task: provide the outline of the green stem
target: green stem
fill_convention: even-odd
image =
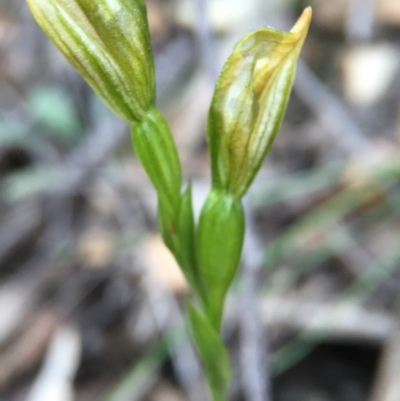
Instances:
[[[211,387],[211,383],[209,381],[209,387],[211,395],[211,400],[214,401],[228,401],[228,396],[227,391],[225,387],[215,386],[216,387]]]
[[[145,119],[139,124],[132,126],[132,138],[137,155],[156,190],[158,196],[160,229],[165,243],[174,255],[195,294],[200,305],[199,309],[192,306],[188,307],[193,337],[203,364],[211,398],[212,401],[228,401],[227,387],[230,376],[230,365],[228,353],[220,337],[220,330],[225,296],[238,267],[243,242],[244,226],[244,217],[241,202],[229,193],[212,190],[203,208],[197,233],[194,219],[190,184],[182,194],[182,185],[181,168],[175,143],[169,128],[161,114],[156,109],[152,109],[147,114]]]

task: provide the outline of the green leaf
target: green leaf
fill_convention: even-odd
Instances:
[[[154,68],[148,29],[145,3],[141,0],[26,0],[37,22],[58,48],[89,84],[103,101],[119,116],[130,122],[139,121],[143,119],[147,111],[155,104],[155,93]]]
[[[286,33],[269,28],[253,31],[238,43],[226,63],[216,86],[208,118],[208,130],[207,134],[212,164],[213,187],[229,191],[239,198],[243,196],[254,178],[271,146],[281,124],[286,108],[293,82],[297,60],[311,20],[311,9],[307,7],[291,31]]]
[[[184,274],[193,289],[203,303],[205,303],[205,296],[206,298],[204,283],[198,267],[196,248],[195,225],[192,203],[192,188],[190,184],[186,190],[182,195],[178,227],[180,250],[180,256],[177,258]]]
[[[168,198],[159,193],[158,198],[158,219],[160,232],[164,241],[166,245],[175,257],[180,265],[180,247],[178,233],[178,223],[177,221],[179,213],[179,206],[175,207],[173,203],[172,205],[168,199]]]
[[[180,192],[182,180],[180,164],[175,144],[169,128],[165,120],[158,110],[154,108],[148,112],[145,119],[139,124],[133,124],[131,130],[132,140],[135,148],[136,154],[143,166],[158,194],[163,200],[166,206],[177,220],[180,202]]]
[[[158,194],[160,229],[165,243],[179,261],[179,248],[178,227],[181,199],[180,193],[182,180],[180,164],[175,144],[169,128],[165,120],[158,110],[153,107],[147,114],[144,120],[139,124],[133,124],[131,128],[131,135],[136,154],[150,179]]]
[[[198,351],[203,364],[213,401],[227,401],[226,391],[230,378],[231,374],[229,358],[227,350],[219,336],[205,316],[188,301],[187,306],[190,326],[196,347]]]
[[[34,142],[29,134],[30,126],[20,121],[8,119],[6,120],[0,120],[0,146],[15,146],[28,147],[34,143]]]
[[[225,296],[233,280],[238,268],[243,244],[244,232],[244,215],[242,206],[239,200],[229,194],[216,190],[212,190],[207,198],[202,210],[199,223],[197,238],[197,245],[200,270],[206,286],[208,300],[206,313],[214,328],[219,331],[221,323]]]
[[[35,119],[46,126],[50,129],[49,133],[62,140],[68,144],[72,144],[77,141],[82,133],[82,128],[79,122],[77,112],[69,98],[58,88],[41,86],[33,89],[30,93],[28,99],[30,110]]]
[[[39,166],[28,167],[9,174],[5,178],[2,182],[0,188],[6,201],[10,203],[21,201],[27,198],[38,194],[51,188],[55,188],[62,178],[58,171],[49,165],[43,165]]]

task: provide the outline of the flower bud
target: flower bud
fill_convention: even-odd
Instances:
[[[279,128],[285,112],[294,77],[297,59],[308,30],[311,18],[311,8],[306,8],[290,32],[285,33],[270,28],[256,30],[246,36],[237,44],[225,65],[216,87],[208,118],[208,141],[211,155],[213,187],[228,191],[238,198],[242,197],[247,190],[270,148]]]
[[[145,5],[142,0],[26,0],[37,22],[58,48],[89,84],[97,94],[115,114],[130,122],[141,121],[146,113],[155,102],[155,89],[153,60],[151,52]]]

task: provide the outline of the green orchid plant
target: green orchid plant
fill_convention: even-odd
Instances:
[[[34,18],[58,48],[111,110],[130,124],[132,141],[137,154],[157,193],[160,230],[165,243],[175,257],[193,291],[193,296],[187,303],[191,333],[203,364],[212,401],[226,401],[230,372],[229,356],[220,336],[224,304],[227,292],[238,270],[243,244],[245,225],[242,200],[270,149],[284,116],[293,82],[297,60],[308,30],[311,18],[311,9],[307,7],[290,32],[283,32],[268,28],[258,29],[248,34],[236,45],[227,61],[217,82],[208,117],[207,136],[212,168],[212,185],[197,224],[193,213],[191,188],[190,184],[183,190],[181,167],[175,143],[167,123],[156,106],[154,67],[145,5],[143,0],[27,0]]]

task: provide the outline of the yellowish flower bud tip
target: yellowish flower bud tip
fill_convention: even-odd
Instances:
[[[295,24],[290,31],[292,33],[299,34],[304,37],[305,37],[308,31],[309,26],[311,22],[312,14],[312,9],[309,5],[307,8],[305,8],[303,12]]]

